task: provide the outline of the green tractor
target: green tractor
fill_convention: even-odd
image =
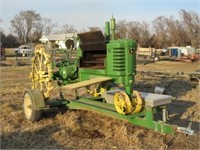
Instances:
[[[105,23],[105,34],[103,35],[101,31],[87,32],[78,34],[79,41],[80,43],[77,52],[77,59],[71,60],[65,49],[63,59],[59,62],[53,64],[51,55],[47,53],[46,49],[43,47],[36,47],[34,56],[32,59],[32,71],[30,75],[32,82],[32,88],[26,91],[24,95],[24,112],[27,119],[32,122],[39,121],[42,111],[51,107],[65,106],[69,109],[80,109],[93,111],[122,120],[126,120],[132,124],[148,128],[166,134],[170,133],[181,132],[192,135],[194,131],[189,128],[185,128],[166,124],[168,116],[166,105],[171,103],[172,96],[141,92],[134,90],[133,85],[136,73],[136,41],[129,39],[115,39],[115,31],[116,27],[114,18],[112,17],[110,21]],[[52,92],[57,87],[59,88],[59,98],[53,101],[51,100]],[[76,96],[72,99],[68,99],[65,93],[67,91],[74,91]],[[87,94],[83,96],[78,95],[78,91],[81,87],[87,89]],[[162,117],[158,120],[155,121],[154,117],[156,113],[161,113]],[[57,81],[57,86],[53,86],[55,82],[53,81]]]

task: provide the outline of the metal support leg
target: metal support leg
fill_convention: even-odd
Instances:
[[[163,107],[162,112],[162,117],[164,122],[166,122],[168,119],[168,113],[165,107],[164,109]]]

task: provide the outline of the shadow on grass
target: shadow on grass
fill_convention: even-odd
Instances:
[[[1,149],[66,149],[66,147],[65,147],[53,139],[55,138],[52,137],[53,133],[54,133],[60,130],[59,127],[54,125],[55,126],[46,125],[48,126],[43,127],[43,128],[32,131],[22,131],[6,133],[1,133]],[[70,146],[69,149],[72,149]]]
[[[4,67],[13,66],[10,64],[8,64],[4,62],[0,62],[0,67]]]
[[[198,117],[199,105],[194,98],[198,96],[194,95],[193,100],[194,101],[188,100],[183,100],[179,99],[179,97],[184,96],[190,91],[192,91],[192,89],[197,89],[198,87],[197,83],[193,82],[188,81],[190,80],[172,79],[166,79],[165,81],[159,82],[162,80],[157,79],[156,82],[152,79],[153,80],[149,79],[150,80],[143,80],[146,82],[138,82],[134,84],[133,89],[144,92],[154,93],[154,90],[155,86],[160,86],[161,84],[165,87],[165,91],[164,94],[173,96],[174,98],[171,103],[167,105],[167,109],[169,112],[169,119],[168,123],[183,127],[187,127],[192,122],[191,127],[196,133],[199,132],[200,117]],[[193,91],[195,95],[196,94],[198,94],[198,91]]]
[[[151,78],[153,79],[146,79],[142,81],[138,82],[137,82],[133,85],[133,89],[137,90],[141,92],[145,92],[154,93],[154,90],[156,86],[163,87],[165,88],[165,90],[163,94],[170,95],[174,97],[184,96],[187,92],[193,89],[198,88],[198,84],[196,82],[192,82],[188,80],[180,79],[162,79],[155,79]]]
[[[41,119],[55,118],[57,114],[62,114],[63,116],[65,112],[66,113],[68,111],[69,111],[66,106],[61,106],[63,107],[53,107],[43,111],[41,117]]]
[[[200,118],[197,118],[197,117],[198,116],[193,113],[199,113],[195,111],[197,110],[193,108],[195,104],[196,106],[197,104],[197,103],[189,101],[177,100],[172,100],[172,103],[171,103],[167,105],[167,109],[169,112],[170,117],[168,122],[171,124],[177,125],[183,127],[188,127],[188,126],[191,122],[191,129],[195,131],[196,133],[199,132],[199,126],[200,122],[199,122],[196,120]],[[195,120],[190,119],[193,117],[196,117],[196,118]]]

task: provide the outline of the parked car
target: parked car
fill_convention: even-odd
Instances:
[[[30,46],[26,45],[21,45],[23,46],[18,46],[20,47],[16,49],[15,52],[17,56],[23,56],[24,57],[28,55],[32,55],[33,51],[33,50]]]

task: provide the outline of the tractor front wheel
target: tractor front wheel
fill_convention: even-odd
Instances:
[[[30,121],[31,122],[35,122],[39,120],[41,116],[42,112],[42,109],[39,109],[39,107],[44,105],[44,99],[42,93],[38,90],[29,90],[25,92],[24,97],[24,102],[23,106],[24,112],[26,119]]]

